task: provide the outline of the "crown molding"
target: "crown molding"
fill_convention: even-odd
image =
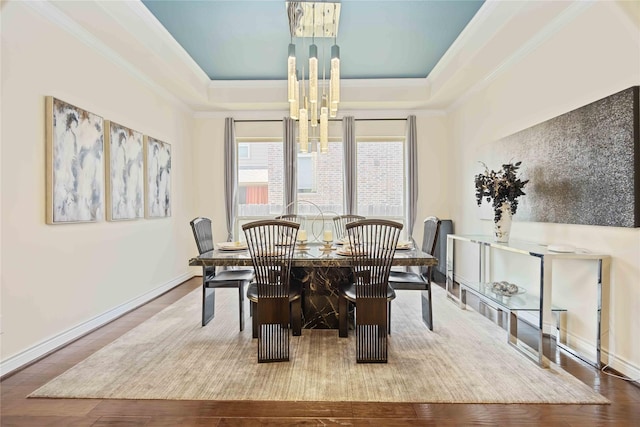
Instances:
[[[226,111],[199,111],[194,113],[193,116],[196,119],[223,119],[228,117],[232,117],[236,120],[281,120],[289,114],[289,111],[281,110],[244,110],[240,111],[236,110],[230,110]]]
[[[442,117],[446,116],[445,111],[437,109],[396,109],[376,110],[354,109],[346,109],[338,112],[340,113],[338,118],[341,119],[346,116],[352,116],[358,119],[369,119],[374,120],[378,119],[399,118],[405,118],[410,115],[414,115],[422,117]]]
[[[88,31],[84,29],[81,25],[49,1],[30,1],[20,3],[27,6],[56,26],[72,35],[76,39],[104,57],[110,62],[118,66],[160,95],[160,96],[174,105],[184,112],[188,113],[192,113],[192,109],[187,106],[188,105],[171,93],[151,80],[148,76],[135,67],[128,61]]]
[[[146,24],[146,28],[152,32],[151,37],[148,37],[144,42],[162,46],[163,49],[167,49],[180,60],[199,81],[204,86],[211,81],[208,76],[195,61],[174,38],[156,17],[149,10],[141,1],[127,1],[121,3]],[[109,9],[104,9],[109,13]]]
[[[443,110],[431,109],[405,109],[368,110],[360,109],[352,109],[350,110],[341,110],[336,118],[339,120],[346,116],[353,116],[357,119],[372,119],[405,118],[410,115],[414,115],[422,117],[445,117],[447,113]],[[281,120],[289,114],[289,110],[273,110],[269,111],[261,110],[245,110],[243,111],[205,111],[195,112],[192,116],[196,119],[223,119],[227,117],[232,117],[236,120]]]
[[[639,38],[640,32],[640,2],[636,1],[619,0],[615,0],[616,7],[615,12],[623,23],[629,32],[631,37]]]
[[[458,68],[463,67],[471,61],[474,52],[486,45],[504,24],[497,26],[490,21],[496,17],[499,2],[494,0],[486,0],[475,15],[472,18],[431,71],[427,77],[430,81],[437,80],[442,75],[447,74],[447,68],[451,67]],[[470,54],[465,55],[465,50],[468,50],[470,45],[474,45],[475,47]],[[483,31],[484,28],[490,28],[492,31]]]
[[[379,87],[389,87],[393,88],[400,87],[407,88],[428,86],[429,83],[426,78],[408,78],[386,79],[344,79],[340,79],[341,87],[348,88]],[[280,80],[211,80],[208,84],[209,89],[258,89],[263,88],[270,89],[274,88],[279,89],[286,89],[287,85],[287,80],[282,79]]]
[[[89,7],[96,7],[98,13],[90,15],[74,6],[69,6],[64,9],[71,16],[75,18],[99,39],[116,51],[127,61],[142,72],[158,86],[172,93],[192,110],[194,105],[206,102],[206,85],[210,80],[191,58],[141,1],[110,1],[92,0]]]
[[[407,88],[424,88],[429,86],[429,83],[426,78],[397,78],[393,79],[341,79],[340,82],[342,87],[349,88],[357,88],[376,87],[380,88],[385,87],[398,88],[396,87]]]
[[[263,88],[272,89],[270,88],[285,89],[287,86],[287,80],[210,80],[208,84],[208,89],[228,89],[241,88],[258,89]]]
[[[485,88],[497,78],[523,59],[539,47],[551,37],[575,19],[594,4],[596,0],[582,0],[575,1],[546,25],[517,50],[510,55],[482,79],[478,80],[472,87],[467,90],[445,109],[446,113],[449,114],[455,111],[462,106],[469,100],[471,96]]]
[[[261,117],[284,116],[286,102],[281,94],[286,91],[286,80],[211,80],[162,25],[140,1],[108,2],[92,0],[86,8],[74,8],[71,4],[42,1],[26,2],[29,6],[112,62],[124,69],[164,98],[195,118],[227,116],[231,113],[255,116],[258,111]],[[497,0],[487,0],[435,67],[427,78],[391,79],[342,79],[345,103],[344,107],[352,111],[383,112],[394,110],[412,112],[424,111],[447,114],[457,110],[472,96],[525,57],[551,36],[591,5],[592,1],[574,1],[539,31],[529,30],[533,36],[514,51],[504,40],[514,28],[514,21],[524,19],[536,2],[505,2]],[[133,53],[126,45],[123,37],[132,37],[133,50],[137,43],[147,48],[146,56]],[[91,11],[103,14],[95,29],[90,28]],[[109,29],[112,23],[127,33],[119,36]],[[482,52],[494,52],[496,67]],[[500,50],[509,56],[500,62]],[[516,36],[523,38],[527,36],[525,30]],[[626,11],[617,5],[621,14]],[[632,25],[631,19],[627,19],[627,25]]]

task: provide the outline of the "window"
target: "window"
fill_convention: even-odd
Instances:
[[[379,140],[372,138],[357,140],[356,186],[357,190],[357,213],[366,217],[387,218],[403,222],[405,208],[405,195],[404,140]]]
[[[239,218],[255,217],[271,217],[283,212],[283,141],[265,140],[238,143],[238,207],[237,214]]]
[[[250,159],[250,145],[246,143],[239,143],[237,152],[238,154],[238,159]]]
[[[316,157],[317,153],[311,153],[305,154],[299,153],[297,159],[297,175],[298,193],[316,193]]]
[[[405,189],[405,140],[402,136],[406,126],[405,121],[387,121],[365,120],[358,124],[356,142],[356,180],[355,184],[356,202],[355,213],[371,218],[385,218],[403,222],[406,210]],[[235,235],[240,236],[242,224],[259,219],[273,218],[285,212],[284,199],[284,155],[281,122],[239,122],[236,132],[238,175],[236,192],[238,201]],[[307,217],[308,232],[320,236],[323,230],[332,228],[331,217],[344,214],[344,145],[341,138],[342,128],[341,120],[330,123],[329,149],[327,153],[319,153],[317,141],[310,143],[309,153],[297,153],[297,205],[293,211]],[[325,222],[320,221],[320,211]]]
[[[318,207],[323,213],[328,214],[332,217],[343,213],[344,180],[343,175],[343,146],[342,141],[330,141],[328,153],[319,153],[314,146],[311,153],[298,153],[297,175],[298,179],[298,213],[306,215],[318,215]]]

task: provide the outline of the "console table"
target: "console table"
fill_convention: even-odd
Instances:
[[[607,316],[603,316],[603,290],[608,293],[610,262],[610,256],[583,251],[569,252],[552,252],[545,246],[531,242],[512,240],[507,243],[495,242],[493,236],[475,235],[452,235],[447,236],[446,286],[448,298],[455,300],[451,291],[455,280],[460,286],[460,296],[457,300],[462,308],[466,308],[466,293],[471,292],[486,304],[508,313],[508,342],[543,367],[549,367],[550,346],[543,346],[543,326],[551,323],[553,314],[558,315],[566,310],[551,304],[553,261],[571,259],[592,260],[597,262],[597,304],[596,361],[592,361],[570,348],[562,341],[557,316],[556,319],[556,341],[559,346],[599,368],[602,366],[601,357],[601,334],[603,323],[608,321]],[[540,259],[539,295],[526,294],[510,296],[503,296],[493,292],[487,266],[490,261],[491,248],[534,257]],[[469,242],[478,246],[479,275],[477,282],[464,281],[455,275],[454,251],[456,242]],[[534,326],[538,329],[537,340],[537,350],[518,341],[517,331],[518,315],[520,311],[538,311],[538,324]],[[608,307],[604,307],[607,314]]]

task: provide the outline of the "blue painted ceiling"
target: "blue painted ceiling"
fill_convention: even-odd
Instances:
[[[374,1],[342,0],[337,43],[340,47],[341,61],[341,77],[347,79],[418,78],[426,77],[483,4],[483,0],[416,0]],[[285,0],[244,1],[214,0],[203,1],[183,0],[142,0],[144,4],[212,80],[284,80],[287,72],[286,60],[290,38]],[[325,54],[328,62],[333,39],[316,39],[320,61]],[[298,61],[306,57],[311,39],[295,39]]]

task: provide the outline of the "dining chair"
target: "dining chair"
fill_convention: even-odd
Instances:
[[[215,288],[238,288],[239,294],[239,319],[240,331],[244,331],[244,285],[249,283],[253,278],[253,271],[245,269],[216,271],[216,266],[203,266],[202,281],[202,326],[206,326],[213,318],[215,314]],[[200,256],[201,255],[214,249],[211,220],[203,217],[197,217],[190,222],[193,233]]]
[[[389,283],[394,290],[417,290],[421,291],[422,319],[429,329],[433,331],[433,320],[431,290],[431,280],[432,270],[430,266],[428,267],[421,267],[419,272],[390,271]],[[434,256],[436,245],[441,225],[441,220],[433,215],[424,219],[424,226],[422,246],[422,252]]]
[[[306,227],[306,219],[304,216],[296,214],[285,214],[275,217],[275,219],[277,219],[289,221],[296,223],[300,225],[300,229],[305,229]]]
[[[339,335],[345,338],[348,334],[348,321],[349,303],[355,304],[356,357],[357,363],[387,363],[387,336],[389,331],[391,302],[395,297],[395,292],[389,285],[388,280],[399,236],[403,225],[393,221],[377,219],[366,219],[345,224],[349,240],[352,261],[353,283],[339,287]]]
[[[247,296],[252,305],[253,321],[253,336],[258,339],[258,362],[289,361],[289,325],[294,331],[294,335],[300,335],[302,322],[301,293],[299,288],[291,286],[291,266],[299,224],[283,220],[261,220],[242,225],[255,273],[255,281],[248,286]]]
[[[346,215],[342,215],[333,217],[334,226],[336,235],[334,239],[340,240],[346,236],[346,224],[351,222],[365,219],[365,217],[358,215],[348,214]]]

